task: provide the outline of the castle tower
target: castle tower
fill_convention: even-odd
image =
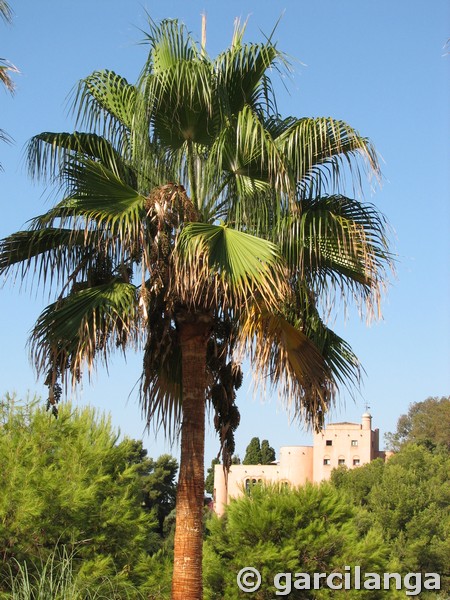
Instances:
[[[362,429],[365,430],[371,430],[372,417],[370,413],[367,410],[362,416]]]

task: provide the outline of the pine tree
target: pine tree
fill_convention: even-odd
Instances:
[[[250,442],[246,449],[246,453],[243,462],[244,465],[256,465],[262,463],[261,450],[260,440],[259,437],[253,437]]]
[[[344,494],[335,489],[327,482],[319,486],[310,484],[297,489],[273,486],[254,486],[251,495],[242,496],[227,507],[226,518],[214,518],[209,521],[204,553],[205,597],[212,599],[238,600],[242,595],[236,584],[236,575],[243,565],[250,565],[260,571],[262,579],[260,589],[257,594],[248,596],[263,600],[277,597],[274,587],[274,573],[292,572],[294,581],[294,573],[335,572],[343,573],[346,565],[360,565],[362,571],[385,572],[389,552],[383,544],[380,530],[359,528],[358,509],[352,506]],[[314,591],[296,590],[293,585],[288,597],[300,600],[342,598],[381,600],[385,597],[385,592],[350,590],[336,592],[326,588]]]
[[[269,444],[268,440],[263,440],[261,443],[261,464],[269,464],[273,463],[276,459],[276,455],[275,451]]]
[[[0,573],[0,593],[7,591],[10,579],[10,567],[15,571],[25,564],[31,579],[57,546],[65,546],[75,552],[74,569],[82,568],[84,577],[93,579],[113,576],[120,571],[122,580],[135,581],[135,571],[142,557],[151,550],[152,534],[157,533],[157,522],[151,511],[142,510],[143,484],[142,471],[149,467],[142,455],[140,442],[126,439],[120,443],[108,417],[100,415],[91,408],[76,409],[68,403],[62,406],[57,419],[43,408],[40,399],[22,403],[10,395],[0,400],[0,546],[1,550]]]
[[[259,437],[253,437],[251,440],[246,449],[246,453],[242,464],[247,465],[270,464],[276,459],[275,451],[269,444],[268,440],[263,440],[261,444]]]

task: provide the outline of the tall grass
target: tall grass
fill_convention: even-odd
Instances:
[[[0,600],[144,600],[144,596],[131,584],[122,580],[101,576],[96,579],[86,578],[77,573],[74,568],[74,554],[69,553],[65,548],[57,548],[39,570],[33,569],[33,574],[31,574],[26,564],[16,563],[14,573],[11,569],[10,592],[0,592]]]

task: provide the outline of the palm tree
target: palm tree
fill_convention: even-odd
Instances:
[[[243,29],[237,25],[231,46],[212,60],[178,21],[164,21],[158,25],[150,22],[148,59],[136,86],[111,71],[95,72],[80,83],[74,102],[79,125],[88,132],[42,133],[31,140],[28,155],[32,176],[46,176],[61,186],[63,199],[47,212],[33,220],[28,230],[18,232],[1,241],[0,271],[22,277],[31,271],[42,284],[59,289],[57,299],[40,314],[29,341],[37,372],[45,375],[49,390],[49,404],[55,409],[63,383],[79,381],[85,365],[89,370],[100,360],[107,361],[113,349],[143,348],[144,359],[140,392],[145,419],[164,425],[169,434],[182,434],[176,517],[173,600],[202,598],[202,527],[205,406],[210,401],[225,454],[233,451],[233,432],[239,420],[234,394],[241,381],[240,360],[246,354],[259,380],[271,382],[297,415],[318,428],[339,387],[357,383],[361,368],[349,345],[326,326],[320,314],[336,296],[357,298],[372,313],[377,311],[389,261],[384,221],[375,208],[343,195],[344,174],[378,173],[377,157],[370,142],[345,123],[328,118],[280,118],[268,72],[289,67],[272,39],[260,44],[244,44]]]

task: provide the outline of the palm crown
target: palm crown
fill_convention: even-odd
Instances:
[[[43,215],[34,218],[29,229],[12,235],[2,241],[0,267],[5,272],[15,268],[22,275],[33,269],[42,283],[59,287],[58,299],[42,312],[31,335],[31,349],[37,369],[47,375],[52,405],[59,397],[58,379],[79,379],[85,363],[91,368],[97,359],[106,360],[114,347],[144,346],[144,364],[141,388],[142,406],[147,418],[155,417],[165,423],[179,424],[187,405],[183,337],[186,326],[201,331],[205,342],[203,397],[212,399],[222,443],[232,453],[233,431],[239,419],[233,399],[242,378],[237,359],[246,352],[258,377],[273,383],[298,414],[318,426],[340,385],[351,385],[359,378],[359,363],[347,343],[325,326],[320,314],[328,298],[351,295],[376,313],[389,259],[384,220],[373,207],[343,195],[343,174],[349,171],[358,178],[362,169],[378,174],[377,156],[369,141],[345,123],[328,118],[280,118],[268,73],[286,67],[285,58],[270,39],[261,45],[243,43],[243,29],[237,26],[231,47],[212,60],[176,20],[150,26],[148,60],[135,86],[111,71],[95,72],[80,83],[75,99],[79,125],[89,133],[42,133],[31,140],[28,155],[32,175],[52,177],[61,187],[63,199]]]

